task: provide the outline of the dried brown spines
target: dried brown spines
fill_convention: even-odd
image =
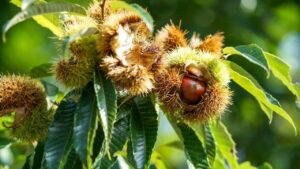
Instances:
[[[154,79],[154,74],[159,68],[158,66],[156,70],[153,70],[153,65],[160,57],[158,48],[150,44],[143,42],[137,42],[134,46],[126,55],[123,59],[117,57],[109,56],[103,58],[101,64],[101,68],[106,71],[109,78],[111,78],[115,85],[120,89],[127,90],[129,94],[134,95],[138,95],[147,93],[151,91],[154,87],[153,83]]]
[[[161,53],[159,47],[153,44],[150,38],[151,32],[141,17],[135,13],[130,11],[120,10],[122,11],[117,11],[108,16],[100,26],[100,36],[97,45],[100,52],[101,63],[99,67],[106,71],[108,77],[111,78],[116,87],[127,92],[131,95],[138,95],[145,94],[151,91],[154,87],[153,83],[154,73],[160,69],[159,64],[155,65],[156,62],[161,60]]]
[[[144,67],[139,65],[125,66],[118,66],[119,61],[116,59],[112,57],[105,57],[103,61],[102,67],[107,73],[108,77],[110,77],[117,87],[122,90],[126,90],[132,95],[137,95],[146,93],[152,90],[153,86],[153,75],[149,73],[147,69]]]
[[[143,66],[148,69],[152,66],[155,61],[160,57],[160,49],[156,46],[152,44],[151,44],[145,40],[145,41],[136,42],[133,46],[133,47],[126,57],[127,66],[128,65],[133,65],[137,64]]]
[[[8,127],[11,127],[13,136],[21,140],[27,141],[31,142],[39,140],[44,138],[47,132],[48,127],[52,119],[52,113],[48,112],[47,109],[46,95],[43,88],[41,84],[35,80],[31,79],[27,77],[17,76],[11,75],[13,76],[6,76],[0,77],[0,116],[8,115],[13,112],[16,112],[15,117],[13,125]]]
[[[97,41],[98,50],[101,51],[101,57],[109,55],[115,55],[116,53],[116,49],[121,46],[128,41],[132,41],[134,35],[148,36],[150,35],[150,31],[148,29],[146,24],[140,16],[135,13],[130,11],[120,10],[109,15],[99,27],[100,32],[100,36],[98,42]]]
[[[180,89],[183,76],[182,72],[182,68],[176,67],[175,67],[167,69],[163,69],[161,73],[154,77],[156,82],[155,85],[155,89],[161,102],[163,102],[167,111],[171,113],[175,113],[178,111],[182,111],[183,105],[183,103],[180,98]]]
[[[180,26],[176,26],[172,23],[167,25],[158,32],[155,37],[155,41],[157,45],[161,47],[164,51],[170,51],[175,49],[178,47],[186,47],[187,45],[187,40],[185,37],[185,36],[187,32],[180,29]]]
[[[94,19],[96,23],[101,23],[105,17],[107,17],[110,13],[110,0],[102,0],[102,2],[101,3],[97,1],[94,1],[90,6],[87,12],[87,13],[89,17]]]
[[[218,32],[213,35],[210,35],[206,36],[204,40],[200,40],[198,44],[196,42],[197,36],[194,37],[194,41],[192,47],[198,50],[210,52],[219,56],[223,55],[222,54],[222,50],[223,46],[224,36],[222,32]]]
[[[95,22],[100,23],[103,17],[102,14],[101,3],[97,1],[94,1],[90,6],[88,9],[87,13],[89,17],[95,20]]]
[[[201,43],[201,39],[199,34],[195,33],[193,33],[193,34],[189,41],[189,46],[194,49]]]
[[[155,41],[164,51],[169,52],[179,47],[186,47],[188,46],[194,49],[198,50],[212,53],[217,55],[220,56],[222,52],[224,37],[223,32],[218,32],[213,35],[209,35],[204,38],[204,40],[201,39],[199,34],[194,33],[189,42],[186,38],[187,31],[185,31],[181,30],[180,26],[176,26],[172,23],[168,24],[159,31],[157,33],[155,37]]]
[[[16,109],[23,108],[23,109],[26,114],[30,114],[33,109],[39,106],[45,102],[46,97],[42,86],[34,80],[29,79],[31,78],[25,77],[17,76],[11,75],[13,76],[4,76],[0,78],[0,112],[3,112],[3,110],[12,109]],[[6,114],[2,114],[0,115],[4,115]]]

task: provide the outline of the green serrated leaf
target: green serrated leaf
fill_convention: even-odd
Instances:
[[[278,57],[269,53],[265,52],[264,53],[268,61],[270,69],[274,76],[282,82],[297,98],[298,99],[300,99],[300,95],[299,84],[298,85],[293,83],[290,74],[290,66]]]
[[[47,64],[42,64],[31,69],[30,72],[30,76],[33,78],[40,78],[50,76],[54,73],[51,72],[51,69],[53,65],[50,63],[45,63]]]
[[[161,154],[159,152],[155,151],[155,153],[154,151],[151,157],[151,159],[152,165],[155,167],[153,168],[160,169],[168,169],[165,163],[162,159]]]
[[[58,37],[62,37],[63,33],[63,31],[61,23],[59,20],[59,15],[55,14],[42,14],[44,15],[33,16],[33,19],[40,25],[45,28],[49,29],[54,35]]]
[[[63,2],[55,2],[51,3],[44,3],[31,6],[22,11],[17,14],[4,26],[3,31],[3,41],[5,41],[5,35],[7,31],[15,25],[21,22],[34,16],[45,14],[54,13],[67,12],[71,12],[81,14],[85,15],[84,14],[86,13],[84,8],[82,6],[75,4]]]
[[[270,125],[271,124],[273,117],[273,110],[260,101],[258,101],[260,107],[267,116],[269,120]]]
[[[273,109],[270,108],[260,101],[258,101],[261,108],[266,114],[269,120],[269,123],[271,123],[273,118]],[[266,92],[265,93],[269,101],[273,104],[281,107],[281,106],[278,100],[276,99],[270,94]]]
[[[26,157],[26,161],[23,166],[22,169],[32,169],[32,162],[33,154],[30,155]]]
[[[119,105],[118,111],[117,115],[116,120],[118,120],[127,116],[131,113],[133,102],[128,100],[125,101],[127,102],[121,105]]]
[[[216,156],[214,164],[215,165],[211,168],[216,169],[228,169],[228,167],[227,167],[225,159],[222,157],[221,157],[220,153],[217,153]]]
[[[96,161],[95,160],[97,156],[100,152],[101,151],[104,140],[104,134],[103,130],[101,126],[102,125],[98,123],[100,122],[98,122],[96,131],[93,145],[93,152],[92,161]]]
[[[183,148],[183,146],[181,142],[176,140],[177,141],[174,141],[167,143],[161,146],[165,147],[174,148],[180,150],[184,149]]]
[[[256,167],[252,166],[250,162],[246,161],[248,162],[243,162],[240,166],[239,165],[240,169],[258,169]]]
[[[243,57],[253,63],[262,68],[267,72],[267,76],[269,76],[270,73],[268,64],[267,60],[264,55],[263,51],[260,47],[255,44],[252,44],[248,45],[242,45],[234,47],[227,47],[223,49],[223,53],[225,54],[234,55],[238,55]]]
[[[258,167],[256,167],[252,166],[250,162],[246,161],[248,162],[244,162],[238,167],[241,169],[272,169],[272,166],[270,164],[266,163],[265,163],[262,165]]]
[[[114,155],[117,151],[121,151],[128,137],[129,132],[128,121],[128,117],[126,117],[119,120],[114,123],[114,129],[113,127],[112,137],[108,148],[110,152],[106,152],[105,150],[106,148],[104,147],[97,157],[93,165],[93,169],[98,169],[109,168],[113,165],[117,158],[114,156],[110,157],[108,154]]]
[[[1,149],[5,147],[10,144],[11,144],[11,143],[13,140],[3,137],[0,137],[0,149]]]
[[[127,155],[125,151],[123,150],[124,151],[119,151],[115,153],[115,155],[117,158],[117,160],[110,169],[124,169],[122,168],[131,169],[136,169],[136,167],[133,167],[129,161],[127,157]],[[128,142],[127,143],[128,145]]]
[[[67,2],[71,3],[78,4],[86,8],[90,6],[89,5],[95,0],[83,0],[85,1],[81,0],[47,0],[47,2]]]
[[[94,80],[94,87],[96,95],[97,100],[97,104],[101,119],[105,136],[106,151],[107,149],[108,151],[108,146],[110,143],[113,128],[113,124],[115,120],[116,116],[117,108],[117,104],[116,91],[112,83],[109,79],[106,79],[103,72],[96,72]]]
[[[210,124],[204,124],[204,128],[205,142],[205,147],[208,157],[210,166],[214,166],[214,163],[216,155],[216,150],[215,139],[211,131],[211,129],[209,125]]]
[[[66,159],[66,161],[64,165],[64,169],[82,169],[82,167],[80,159],[74,148],[72,148],[72,149],[69,153]]]
[[[15,5],[20,8],[21,8],[22,4],[22,1],[20,0],[10,0],[10,4],[11,3]]]
[[[230,69],[241,74],[246,77],[258,88],[263,91],[267,94],[261,86],[254,77],[241,67],[238,65],[232,62],[226,61],[224,61],[225,63],[229,68]],[[261,101],[257,99],[256,100],[258,101],[259,105],[264,112],[267,116],[269,120],[270,124],[271,123],[273,116],[273,110],[271,109],[267,106]],[[277,100],[270,95],[269,94],[270,98],[271,103],[272,102]]]
[[[134,158],[138,169],[142,169],[146,167],[147,168],[148,167],[153,148],[157,138],[158,122],[158,115],[157,115],[155,107],[152,103],[150,97],[137,97],[134,99],[134,103],[132,107],[131,121],[130,124],[131,138],[133,150]]]
[[[42,14],[44,15],[33,16],[33,18],[37,23],[43,27],[44,27],[48,29],[55,35],[58,37],[61,37],[63,34],[63,32],[61,28],[61,24],[59,20],[59,15],[55,14]],[[17,7],[21,7],[21,1],[19,0],[11,0],[11,3],[17,6]],[[44,3],[44,1],[39,0],[38,2]]]
[[[117,155],[117,160],[110,169],[136,169],[131,166],[131,164],[127,161],[126,157],[126,153],[123,152],[115,154]]]
[[[30,6],[32,3],[36,1],[37,0],[22,0],[22,5],[21,9],[23,10]]]
[[[35,149],[34,156],[33,160],[32,169],[37,169],[42,168],[44,160],[44,144],[43,142],[39,142]]]
[[[53,96],[57,95],[59,91],[58,87],[46,81],[42,80],[41,81],[41,82],[43,85],[48,96]]]
[[[207,154],[202,144],[195,131],[187,125],[183,123],[179,123],[178,126],[181,132],[180,131],[181,137],[181,141],[183,142],[184,146],[184,150],[187,157],[196,169],[210,169],[208,158]]]
[[[249,77],[249,74],[246,74],[245,71],[237,71],[236,67],[238,66],[231,62],[225,62],[228,68],[230,73],[231,79],[253,96],[260,102],[264,104],[264,106],[265,106],[275,112],[289,122],[294,129],[296,135],[297,131],[297,130],[292,118],[290,117],[288,113],[277,104],[279,102],[274,100],[275,98],[269,96],[271,95],[266,94],[264,90],[257,86],[257,82],[253,81],[253,79]],[[241,69],[243,68],[238,68]]]
[[[74,119],[74,113],[76,109],[76,103],[69,94],[60,103],[57,110],[53,121],[49,128],[45,144],[45,156],[46,164],[47,168],[56,169],[63,167],[64,162],[67,155],[71,150],[72,149],[71,145],[72,141],[73,123]]]
[[[135,158],[134,160],[133,150],[131,138],[129,138],[127,144],[127,160],[131,165],[132,166],[135,168],[137,168],[136,165]]]
[[[134,10],[134,8],[127,3],[123,1],[111,1],[111,10],[116,11],[114,10],[123,9]]]
[[[86,167],[90,169],[92,160],[91,162],[93,140],[95,133],[95,129],[97,121],[96,104],[96,99],[95,94],[93,89],[93,85],[89,84],[88,85],[84,90],[77,104],[77,108],[75,112],[74,130],[73,137],[74,147],[81,160]]]
[[[258,169],[273,169],[273,168],[270,164],[265,162],[265,163],[262,164],[264,165],[259,166]]]
[[[119,165],[119,160],[116,160],[113,164],[109,169],[122,169]],[[131,169],[127,166],[123,167],[127,169],[127,168]]]
[[[224,124],[222,123],[216,123],[218,124],[213,124],[211,125],[212,133],[213,133],[215,137],[216,145],[217,149],[226,160],[231,169],[238,169],[238,159],[236,153],[237,152],[236,149],[234,140],[233,140],[231,135]],[[222,162],[221,160],[220,162]]]

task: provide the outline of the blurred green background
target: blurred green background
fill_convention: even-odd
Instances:
[[[183,29],[189,30],[189,37],[194,31],[203,36],[219,31],[223,31],[226,37],[225,42],[226,46],[234,46],[253,43],[257,44],[264,49],[281,57],[292,66],[292,76],[295,81],[300,82],[300,0],[224,0],[220,1],[214,0],[131,0],[127,2],[137,3],[148,9],[155,20],[156,30],[172,20],[176,25],[181,21]],[[258,166],[266,161],[272,164],[275,169],[300,169],[300,135],[294,136],[293,129],[289,127],[287,123],[276,115],[270,125],[268,119],[260,109],[256,100],[232,82],[231,86],[234,90],[234,103],[231,107],[229,112],[224,115],[223,120],[237,144],[238,154],[240,162],[247,160]],[[57,58],[56,41],[50,31],[39,26],[32,19],[19,24],[7,33],[7,43],[0,42],[0,74],[12,73],[19,74],[28,74],[31,68],[40,64],[55,60]],[[255,69],[248,61],[235,59],[253,75],[257,78],[265,89],[278,99],[296,122],[298,130],[300,130],[300,110],[295,103],[295,99],[280,82],[272,77],[265,82],[263,70]],[[166,160],[169,168],[181,169],[187,167],[181,151],[174,149],[166,148],[160,145],[176,140],[175,134],[162,116],[160,127],[159,140],[156,146],[157,151],[162,154],[162,158]],[[27,155],[31,153],[32,147],[22,143],[15,143],[8,148],[0,149],[0,164],[10,166],[10,168],[17,169],[21,167]],[[6,0],[0,0],[0,23],[1,27],[20,10]],[[86,4],[87,0],[71,0],[75,2]]]

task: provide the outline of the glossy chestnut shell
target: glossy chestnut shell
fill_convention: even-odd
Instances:
[[[193,78],[188,76],[184,76],[182,80],[181,89],[181,97],[182,101],[188,104],[197,104],[200,100],[201,102],[202,97],[205,93],[206,91],[206,86],[204,82]]]

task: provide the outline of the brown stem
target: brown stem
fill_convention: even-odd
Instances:
[[[102,18],[100,19],[104,20],[107,10],[107,7],[109,11],[109,7],[106,6],[110,4],[110,1],[109,3],[110,0],[102,0],[101,7],[101,11],[102,15],[101,16]]]

